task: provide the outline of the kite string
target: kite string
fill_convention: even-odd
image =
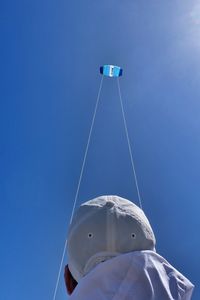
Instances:
[[[99,89],[96,102],[94,111],[91,125],[88,137],[88,139],[87,143],[83,160],[80,174],[76,192],[74,201],[71,215],[70,220],[70,225],[72,222],[76,205],[79,193],[81,183],[84,170],[87,156],[91,138],[92,133],[96,116],[97,111],[100,98],[101,90],[102,90],[103,80],[104,76],[102,76],[100,83]],[[56,299],[57,292],[61,273],[65,255],[67,246],[67,238],[66,238],[63,251],[61,260],[60,264],[57,278],[54,292],[53,299],[54,300]]]
[[[103,83],[103,79],[104,77],[102,76],[98,93],[95,107],[94,112],[90,129],[87,143],[85,152],[83,161],[81,170],[79,179],[76,193],[74,203],[70,220],[70,225],[72,222],[76,205],[80,188],[81,183],[84,169],[87,156],[90,143],[92,133],[96,116],[97,111],[100,97],[101,92]]]
[[[119,78],[117,78],[117,82],[119,95],[120,103],[123,119],[125,131],[128,145],[129,153],[132,167],[135,183],[137,191],[138,198],[140,207],[142,210],[142,201],[140,192],[139,188],[138,181],[136,173],[135,165],[134,163],[132,151],[130,141],[127,125],[127,124],[125,116],[124,108],[122,98],[121,91],[120,87]]]

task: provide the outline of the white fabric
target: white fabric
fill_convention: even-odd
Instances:
[[[70,299],[73,300],[150,300],[187,300],[191,299],[193,288],[194,287],[191,282],[180,273],[163,258],[155,252],[148,250],[146,251],[137,251],[120,255],[105,262],[101,263],[80,280]]]

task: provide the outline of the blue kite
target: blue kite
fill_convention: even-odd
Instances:
[[[121,67],[112,65],[104,65],[100,67],[100,73],[105,76],[112,77],[118,77],[122,76],[122,71],[123,71]]]

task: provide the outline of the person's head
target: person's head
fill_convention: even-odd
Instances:
[[[82,204],[78,209],[69,228],[67,249],[68,253],[68,265],[65,269],[65,279],[69,293],[71,293],[81,278],[84,276],[98,264],[121,254],[134,251],[145,250],[155,250],[155,239],[154,234],[149,222],[144,213],[140,208],[130,201],[118,196],[101,196]]]

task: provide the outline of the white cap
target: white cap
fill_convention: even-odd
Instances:
[[[68,251],[68,266],[74,278],[78,281],[99,263],[107,260],[120,254],[134,251],[145,250],[155,250],[155,237],[149,222],[144,213],[139,207],[130,201],[118,196],[101,196],[82,204],[77,211],[74,217],[69,229],[67,249]]]

